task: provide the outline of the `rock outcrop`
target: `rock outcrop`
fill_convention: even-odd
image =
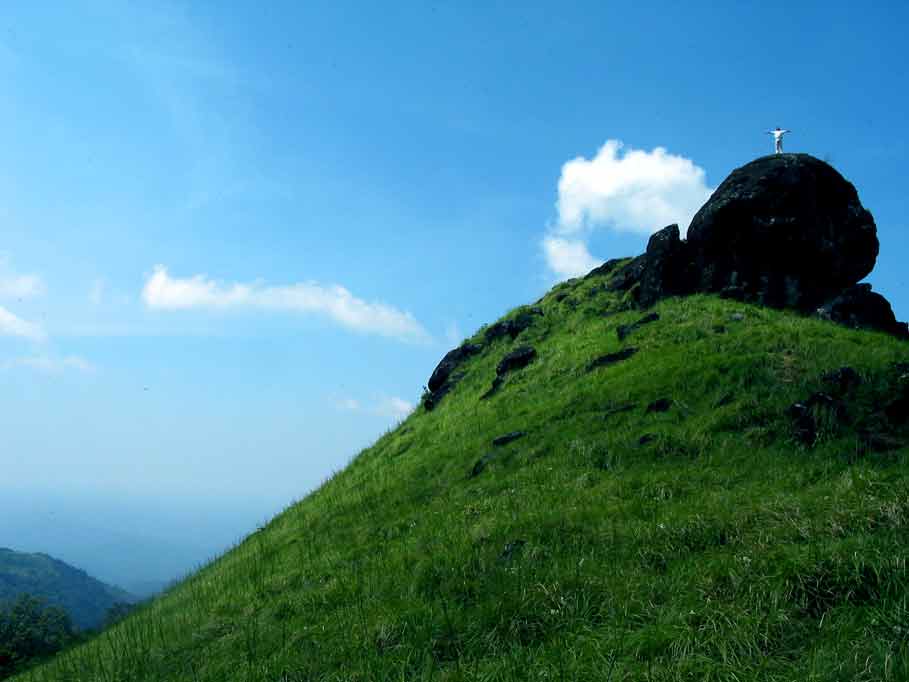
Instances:
[[[671,225],[650,236],[646,252],[614,272],[602,266],[588,276],[611,275],[609,289],[632,292],[639,305],[648,307],[665,297],[703,292],[779,308],[791,308],[850,326],[880,330],[909,339],[907,325],[896,321],[889,303],[867,284],[855,285],[873,270],[879,247],[873,216],[860,204],[855,188],[828,164],[807,154],[781,154],[759,158],[732,172],[694,217],[684,241],[677,225]]]

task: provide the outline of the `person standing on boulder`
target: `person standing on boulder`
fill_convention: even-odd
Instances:
[[[775,153],[779,154],[783,153],[782,145],[782,141],[784,134],[791,132],[790,130],[783,130],[776,126],[776,130],[768,131],[768,134],[774,135],[775,149]]]

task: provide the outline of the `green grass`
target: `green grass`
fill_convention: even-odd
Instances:
[[[665,300],[653,309],[662,316],[619,343],[614,329],[640,319],[599,277],[562,283],[539,302],[546,314],[514,340],[500,339],[465,364],[465,376],[431,413],[421,407],[319,488],[225,554],[107,632],[20,678],[33,681],[226,680],[289,682],[316,680],[909,680],[909,451],[906,425],[892,426],[882,410],[904,386],[892,364],[909,359],[909,346],[886,336],[706,296]],[[844,400],[848,416],[840,421],[816,406],[817,438],[809,447],[796,440],[787,407],[824,388],[820,375],[846,364],[858,370],[864,382]],[[504,354],[523,343],[538,349],[536,362],[510,376],[495,397],[481,401]],[[478,477],[467,476],[495,437],[517,429],[528,435],[499,449]],[[586,371],[592,358],[631,345],[638,354],[613,366]],[[646,405],[665,396],[674,402],[668,412],[646,414]],[[612,408],[631,403],[634,409],[607,415]],[[889,447],[873,446],[873,436],[882,436]]]

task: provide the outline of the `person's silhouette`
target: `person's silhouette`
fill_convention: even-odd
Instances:
[[[782,142],[784,134],[791,132],[790,130],[784,130],[778,127],[773,130],[767,133],[774,136],[775,149],[775,153],[779,154],[783,153]]]

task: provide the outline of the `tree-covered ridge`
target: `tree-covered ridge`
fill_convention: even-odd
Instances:
[[[12,602],[24,593],[42,598],[50,604],[63,608],[69,615],[75,627],[82,629],[97,628],[103,624],[110,608],[120,602],[132,603],[137,600],[122,589],[102,583],[81,570],[45,554],[16,552],[10,549],[0,548],[0,602]]]
[[[44,600],[24,593],[13,602],[6,604],[0,603],[0,679],[4,679],[36,662],[49,657],[61,650],[76,639],[76,634],[69,616],[64,609],[47,604]]]

